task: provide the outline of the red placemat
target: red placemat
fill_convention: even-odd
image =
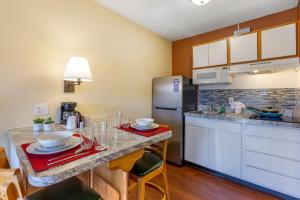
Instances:
[[[34,171],[38,172],[42,171],[68,163],[88,156],[102,151],[95,150],[95,143],[90,150],[88,150],[81,152],[81,153],[90,151],[89,152],[89,153],[77,156],[58,163],[48,166],[49,160],[60,156],[67,155],[64,157],[60,157],[58,160],[69,157],[71,153],[75,153],[76,150],[80,148],[80,145],[72,149],[62,152],[54,154],[48,155],[39,155],[31,154],[26,151],[26,148],[32,143],[25,143],[27,144],[22,144],[21,146],[27,157]],[[103,151],[106,150],[105,148]]]
[[[169,128],[160,126],[160,127],[154,130],[148,131],[139,131],[130,127],[126,127],[122,126],[118,129],[122,129],[121,130],[136,134],[141,135],[147,137],[149,137],[163,133],[170,130]]]

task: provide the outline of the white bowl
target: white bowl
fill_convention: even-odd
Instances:
[[[150,127],[152,124],[153,126],[154,120],[155,119],[149,118],[139,118],[135,120],[135,121],[138,126],[145,127]]]
[[[41,134],[37,139],[38,143],[43,147],[48,148],[53,148],[61,146],[64,146],[71,137],[73,134],[73,132],[69,131],[57,131],[53,132],[50,132]]]

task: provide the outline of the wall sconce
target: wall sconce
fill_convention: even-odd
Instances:
[[[79,85],[83,82],[88,82],[92,81],[92,77],[89,64],[87,59],[82,57],[71,57],[69,60],[69,61],[64,74],[64,92],[74,92],[75,90],[75,85]]]

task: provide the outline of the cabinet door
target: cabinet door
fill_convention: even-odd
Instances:
[[[287,25],[262,31],[261,35],[262,41],[262,59],[279,57],[296,55],[296,24],[290,24],[288,25]]]
[[[193,68],[200,67],[207,67],[209,65],[208,60],[209,55],[208,54],[208,44],[204,44],[206,45],[202,45],[193,47]]]
[[[223,40],[219,41],[212,43],[209,44],[209,66],[222,65],[226,65],[227,63],[227,42],[226,40]]]
[[[210,135],[210,142],[209,146],[210,148],[209,153],[210,151],[209,162],[210,168],[212,169],[234,177],[241,178],[241,134],[231,132],[227,131],[217,130],[215,132]]]
[[[252,33],[246,35],[230,38],[230,49],[231,55],[230,53],[231,63],[236,63],[250,61],[257,60],[257,33]]]
[[[186,126],[185,131],[185,151],[184,156],[185,154],[185,160],[202,166],[207,167],[209,166],[209,135],[210,129],[204,128],[200,128],[196,127]]]

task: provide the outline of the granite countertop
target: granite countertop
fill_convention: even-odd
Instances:
[[[36,141],[36,134],[32,132],[32,127],[26,127],[22,128],[8,129],[8,135],[12,143],[16,147],[16,151],[23,169],[28,178],[30,184],[38,187],[50,185],[64,180],[71,177],[75,176],[81,173],[89,170],[93,168],[104,164],[111,160],[118,158],[135,151],[146,147],[147,146],[158,142],[171,137],[172,135],[172,131],[167,132],[150,137],[145,137],[134,134],[110,127],[108,130],[110,136],[108,149],[99,153],[88,156],[72,162],[40,172],[35,172],[32,168],[29,162],[25,153],[22,149],[20,145],[22,144]],[[64,127],[59,125],[55,125],[55,130],[64,130]]]
[[[215,113],[204,113],[197,111],[190,111],[192,112],[187,112],[186,111],[185,116],[189,116],[202,118],[211,119],[221,120],[237,122],[249,124],[254,125],[263,125],[280,127],[295,128],[300,128],[300,121],[296,119],[290,118],[284,118],[285,121],[277,121],[265,119],[261,119],[253,118],[253,115],[249,114],[241,114],[227,113],[223,114]]]

